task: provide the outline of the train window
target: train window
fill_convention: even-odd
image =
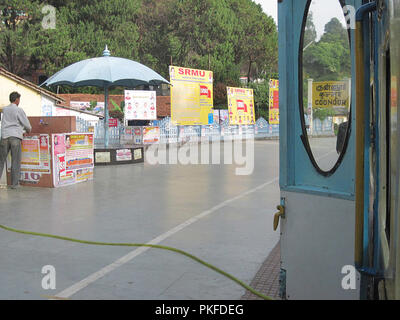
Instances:
[[[334,173],[339,166],[347,147],[348,138],[350,130],[351,84],[351,63],[350,40],[346,22],[342,7],[347,4],[339,0],[310,0],[304,17],[300,48],[299,63],[300,77],[299,81],[300,89],[300,111],[302,119],[303,135],[303,142],[316,169],[322,174],[328,176]]]

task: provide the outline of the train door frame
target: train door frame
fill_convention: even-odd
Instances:
[[[302,121],[299,103],[300,99],[299,80],[300,67],[298,63],[300,55],[300,46],[304,22],[307,16],[306,9],[310,0],[297,0],[279,2],[279,57],[281,121],[280,132],[280,157],[281,161],[280,180],[282,203],[285,207],[285,218],[281,220],[281,264],[285,290],[287,299],[358,299],[360,294],[359,275],[356,274],[356,288],[347,291],[343,288],[342,281],[345,276],[342,272],[345,266],[354,266],[354,236],[355,220],[354,213],[355,153],[354,149],[355,137],[354,130],[350,130],[348,148],[336,170],[328,175],[321,174],[311,161],[307,149],[303,143]],[[354,31],[350,30],[352,57],[352,78],[355,79]],[[361,6],[361,0],[347,0],[346,4],[357,8]],[[352,98],[351,109],[355,106],[354,84]],[[354,111],[352,114],[352,123],[355,123]]]

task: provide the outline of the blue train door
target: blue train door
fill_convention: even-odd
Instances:
[[[285,214],[280,216],[282,285],[287,299],[360,299],[360,277],[354,266],[355,200],[355,75],[354,40],[355,12],[361,5],[362,0],[280,0],[279,5],[279,57],[280,89],[280,173],[281,203]]]

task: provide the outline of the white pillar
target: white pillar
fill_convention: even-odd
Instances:
[[[350,120],[349,117],[350,111],[352,100],[352,79],[350,78],[346,79],[348,80],[349,86],[349,104],[347,112],[348,110],[348,120],[347,118],[348,122]]]
[[[313,79],[308,79],[308,97],[307,101],[308,101],[307,111],[309,118],[310,123],[309,126],[309,135],[313,135],[313,105],[312,100],[313,90]]]

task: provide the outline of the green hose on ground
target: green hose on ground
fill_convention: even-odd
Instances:
[[[15,229],[1,225],[0,224],[0,228],[11,232],[42,237],[50,238],[72,242],[80,243],[84,244],[102,246],[109,246],[132,247],[147,247],[159,249],[166,250],[178,253],[190,258],[230,279],[249,291],[253,294],[263,299],[268,300],[273,300],[273,298],[266,296],[252,288],[250,286],[238,279],[224,271],[182,250],[170,247],[158,245],[145,244],[125,243],[111,243],[88,241],[70,238],[54,235],[39,233]]]

